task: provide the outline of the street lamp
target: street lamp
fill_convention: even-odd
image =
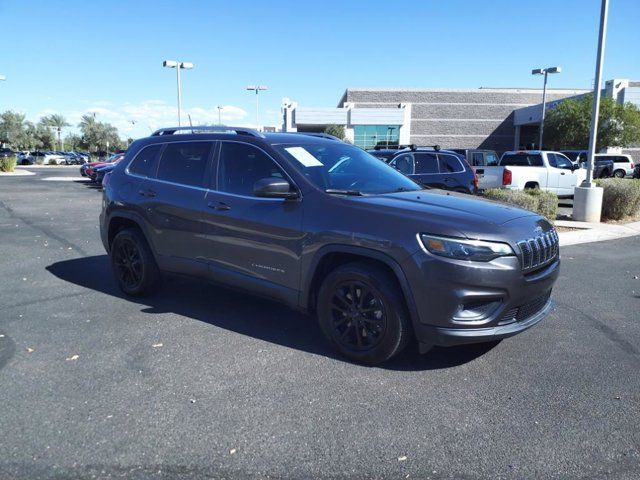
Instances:
[[[190,62],[183,62],[171,60],[165,60],[163,63],[163,67],[170,68],[176,68],[177,76],[178,105],[178,126],[181,126],[181,96],[182,98],[181,90],[180,69],[191,69],[195,66]]]
[[[219,125],[222,125],[221,118],[221,112],[224,108],[224,106],[219,105],[216,107],[218,111],[219,123]]]
[[[543,69],[536,69],[532,70],[532,75],[544,75],[543,97],[542,106],[542,113],[540,125],[539,140],[539,149],[543,149],[543,136],[544,124],[546,109],[546,97],[547,75],[550,74],[561,73],[561,67],[557,66]]]
[[[259,129],[259,106],[258,95],[259,91],[266,91],[268,86],[260,85],[255,84],[257,85],[250,85],[246,87],[246,90],[251,91],[255,91],[256,97],[256,129]]]

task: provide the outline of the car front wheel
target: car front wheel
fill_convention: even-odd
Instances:
[[[363,263],[350,263],[338,267],[327,275],[319,291],[317,309],[319,323],[324,333],[336,349],[347,358],[363,364],[374,365],[387,361],[405,348],[411,336],[411,327],[403,296],[394,278],[381,268]]]
[[[110,254],[112,269],[120,288],[125,294],[133,296],[143,296],[153,292],[159,281],[160,273],[148,243],[140,231],[136,229],[128,228],[119,232],[115,237],[111,245]]]
[[[624,178],[625,176],[625,172],[622,170],[616,170],[614,173],[614,177],[619,178]]]

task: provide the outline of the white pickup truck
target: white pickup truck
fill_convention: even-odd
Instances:
[[[486,166],[479,184],[479,189],[498,188],[506,188],[520,190],[527,188],[537,188],[555,193],[559,196],[563,197],[573,196],[575,187],[580,184],[586,177],[586,169],[575,166],[565,155],[558,152],[550,151],[530,150],[526,151],[508,151],[503,154],[497,166]]]

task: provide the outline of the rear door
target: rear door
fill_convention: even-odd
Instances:
[[[469,182],[472,178],[471,174],[466,171],[461,161],[457,156],[449,154],[438,153],[439,167],[441,176],[446,189],[451,190],[455,190],[468,192],[472,191],[473,184],[469,185]]]
[[[140,186],[138,194],[144,198],[146,218],[152,230],[153,241],[161,268],[172,271],[197,275],[206,275],[205,247],[206,243],[203,239],[203,213],[206,194],[205,179],[210,170],[215,141],[186,141],[166,143],[161,153],[156,173],[146,178]]]
[[[415,160],[415,174],[411,176],[412,179],[422,185],[434,188],[446,189],[445,175],[441,174],[438,162],[438,158],[436,153],[426,152],[417,152],[414,154]]]
[[[234,141],[221,141],[217,159],[217,173],[206,195],[205,225],[206,257],[209,267],[209,274],[214,280],[249,289],[295,303],[298,295],[300,280],[300,260],[302,244],[302,218],[303,202],[301,198],[291,200],[257,197],[253,193],[254,183],[263,178],[273,177],[291,180],[277,162],[267,153],[255,145]]]

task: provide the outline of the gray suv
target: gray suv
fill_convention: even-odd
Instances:
[[[186,274],[274,299],[302,311],[315,313],[325,334],[338,351],[352,360],[369,364],[382,363],[401,351],[414,336],[423,353],[431,347],[493,341],[513,335],[539,322],[551,309],[550,293],[559,273],[560,258],[557,234],[549,222],[535,213],[453,192],[425,190],[404,175],[360,149],[335,139],[292,133],[263,134],[249,129],[226,127],[160,129],[150,137],[133,142],[122,161],[104,179],[103,207],[100,217],[101,236],[121,290],[133,297],[150,293],[161,278],[160,271]]]

